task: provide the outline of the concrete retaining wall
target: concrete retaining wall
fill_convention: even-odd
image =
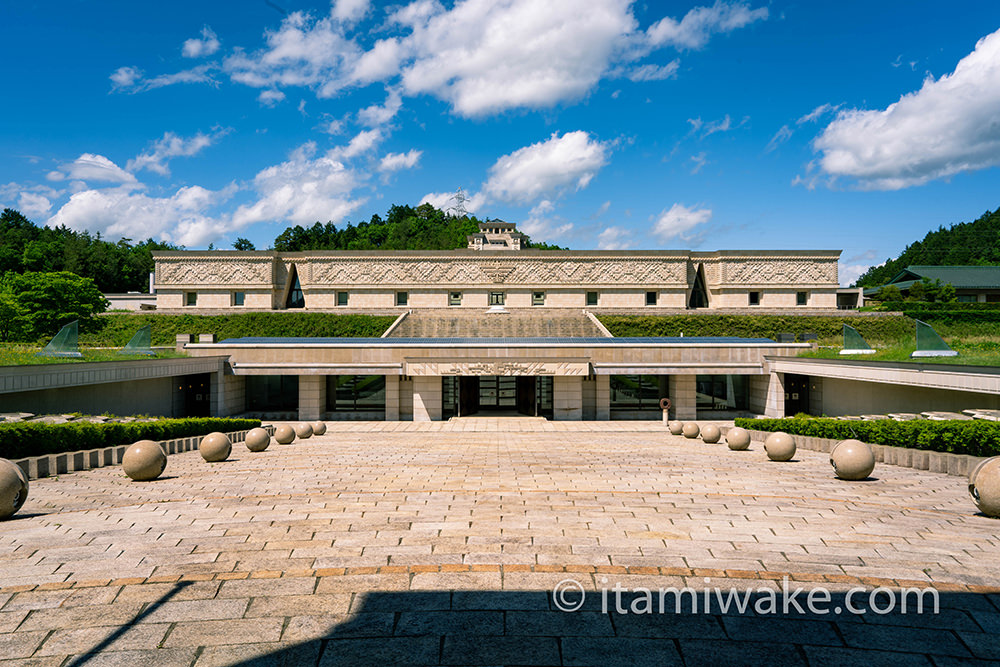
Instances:
[[[107,466],[120,465],[126,450],[131,445],[121,445],[105,448],[46,455],[15,460],[12,462],[21,467],[30,480]],[[167,455],[196,450],[203,436],[190,437],[159,441],[161,447]],[[244,442],[248,429],[226,433],[233,444]],[[276,427],[264,424],[264,428],[272,437]]]

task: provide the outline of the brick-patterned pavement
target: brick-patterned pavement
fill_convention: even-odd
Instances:
[[[29,501],[14,519],[0,524],[0,657],[30,664],[575,664],[747,664],[955,664],[1000,659],[1000,521],[977,515],[961,477],[879,465],[871,482],[836,481],[825,454],[800,450],[793,463],[769,463],[759,442],[745,453],[669,435],[661,424],[649,422],[568,423],[528,419],[469,419],[443,423],[331,423],[327,435],[254,454],[237,444],[230,461],[207,465],[195,451],[170,457],[164,478],[151,483],[132,483],[115,467],[32,481]],[[838,604],[851,587],[933,587],[940,592],[940,614],[839,615],[743,613],[602,614],[600,588],[718,587],[757,591],[781,586],[785,578],[796,587],[829,589]],[[563,579],[574,579],[590,592],[582,610],[558,612],[548,591]]]

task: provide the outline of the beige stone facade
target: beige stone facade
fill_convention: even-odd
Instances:
[[[488,252],[475,250],[370,252],[354,251],[284,253],[280,252],[188,251],[155,253],[157,309],[224,310],[281,310],[290,305],[289,297],[299,283],[305,310],[448,308],[484,308],[499,302],[511,308],[730,308],[836,308],[838,251],[539,251],[530,249],[511,252]]]

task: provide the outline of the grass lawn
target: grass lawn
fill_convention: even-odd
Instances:
[[[915,339],[910,339],[894,345],[881,345],[877,342],[869,341],[870,345],[877,351],[873,354],[861,355],[839,355],[842,342],[821,341],[821,346],[818,350],[799,353],[799,357],[834,359],[928,363],[981,366],[1000,366],[1000,337],[980,337],[961,339],[944,337],[945,341],[959,355],[952,357],[929,357],[911,358],[910,354],[916,350]]]
[[[143,355],[120,355],[117,349],[99,348],[81,348],[83,358],[65,357],[54,357],[38,356],[37,352],[43,347],[19,344],[0,344],[0,366],[31,365],[73,363],[82,363],[104,361],[122,361],[155,358]],[[156,349],[156,358],[175,358],[187,356],[172,349]]]

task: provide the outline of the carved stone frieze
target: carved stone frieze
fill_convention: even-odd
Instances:
[[[156,265],[156,279],[158,284],[167,285],[240,285],[245,284],[270,285],[272,281],[271,261],[232,260],[216,260],[158,261]]]
[[[811,259],[748,259],[733,261],[728,260],[724,263],[723,282],[729,284],[787,284],[796,285],[822,283],[837,283],[837,261],[819,261]]]
[[[521,376],[536,375],[585,376],[589,373],[589,363],[584,361],[576,362],[544,361],[527,361],[523,362],[505,361],[443,362],[407,362],[406,374],[412,376]]]

